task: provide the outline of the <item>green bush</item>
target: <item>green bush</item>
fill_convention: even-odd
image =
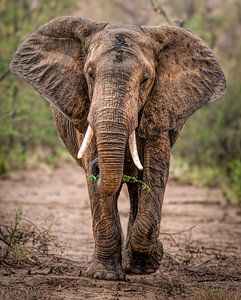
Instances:
[[[199,111],[187,122],[182,131],[179,139],[174,148],[174,154],[186,160],[190,166],[188,170],[188,175],[183,174],[184,179],[186,177],[192,179],[195,183],[199,182],[201,185],[205,182],[206,186],[220,185],[224,184],[231,189],[236,198],[241,202],[240,192],[241,186],[241,133],[241,85],[237,84],[230,85],[227,93],[223,100]]]
[[[237,201],[241,203],[241,160],[237,159],[230,162],[227,167],[227,175],[229,180],[230,188],[233,193],[233,194]]]
[[[215,6],[215,9],[211,9],[205,1],[195,1],[189,6],[189,10],[185,10],[186,16],[186,27],[191,29],[194,33],[199,35],[213,50],[217,55],[224,70],[227,78],[227,93],[223,99],[200,110],[191,117],[184,127],[174,148],[174,156],[185,161],[186,166],[180,176],[182,181],[187,182],[194,182],[200,185],[213,186],[220,186],[227,200],[237,199],[241,204],[241,197],[240,193],[241,187],[241,108],[241,43],[238,35],[241,29],[240,7],[240,3],[236,2],[232,4],[226,3],[221,6]],[[225,13],[229,7],[229,16]],[[179,12],[184,8],[179,5]]]
[[[5,173],[8,169],[25,166],[27,160],[39,153],[42,158],[41,149],[51,148],[49,160],[53,161],[52,157],[62,146],[58,138],[56,130],[54,126],[48,103],[42,99],[32,88],[27,85],[15,75],[10,73],[9,65],[13,55],[21,41],[25,39],[28,33],[32,31],[38,26],[63,13],[68,14],[75,6],[75,1],[51,0],[36,1],[36,3],[30,0],[15,0],[11,1],[2,1],[0,5],[0,17],[1,21],[0,32],[0,132],[0,174]]]

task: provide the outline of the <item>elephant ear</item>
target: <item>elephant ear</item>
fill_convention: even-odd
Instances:
[[[22,77],[39,92],[41,96],[47,100],[65,115],[75,126],[79,131],[83,132],[86,122],[89,105],[87,89],[83,71],[85,54],[86,47],[86,43],[89,37],[103,28],[107,23],[97,23],[77,17],[59,17],[40,27],[35,31],[24,41],[15,54],[10,66],[11,70]]]
[[[143,136],[150,135],[154,136],[163,131],[168,131],[177,128],[181,128],[189,116],[193,114],[196,110],[209,103],[217,100],[223,96],[226,90],[226,81],[221,68],[214,55],[210,49],[202,40],[185,29],[173,26],[159,26],[157,27],[142,27],[143,32],[150,36],[157,47],[157,57],[156,78],[150,95],[143,110],[143,114],[141,119],[139,135]]]

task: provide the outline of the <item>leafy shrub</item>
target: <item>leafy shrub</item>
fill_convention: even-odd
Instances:
[[[75,7],[75,0],[66,1],[60,0],[45,1],[15,0],[13,1],[2,1],[0,5],[0,17],[1,21],[0,34],[0,50],[5,49],[0,54],[0,174],[4,173],[9,169],[24,166],[28,158],[32,156],[36,149],[40,147],[47,147],[51,148],[53,153],[57,152],[57,149],[62,147],[57,136],[56,130],[53,124],[51,113],[48,104],[31,88],[9,71],[9,65],[13,55],[17,48],[19,43],[26,38],[27,33],[31,32],[36,27],[63,13],[68,13]]]
[[[229,88],[227,93],[223,100],[199,111],[188,121],[180,135],[180,137],[174,148],[174,154],[181,157],[188,162],[191,168],[189,168],[189,177],[195,182],[206,182],[205,185],[209,186],[226,184],[227,188],[231,189],[236,198],[241,202],[240,192],[241,186],[241,180],[240,176],[241,172],[241,84],[233,84]]]

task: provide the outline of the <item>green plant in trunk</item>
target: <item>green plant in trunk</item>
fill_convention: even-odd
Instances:
[[[144,190],[150,191],[151,189],[150,185],[147,183],[141,180],[140,180],[136,177],[135,176],[123,175],[122,181],[125,183],[135,183],[140,185],[143,191]],[[94,176],[96,175],[94,175],[92,174],[88,176],[88,180],[94,183],[98,181],[99,175]]]

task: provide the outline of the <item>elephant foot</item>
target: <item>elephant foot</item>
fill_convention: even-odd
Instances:
[[[102,263],[96,260],[94,260],[89,267],[85,273],[86,276],[92,278],[96,279],[111,280],[125,280],[125,274],[120,264],[113,263],[113,261],[107,261],[106,263]]]
[[[161,242],[157,240],[157,244],[155,248],[155,251],[150,254],[151,253],[146,253],[140,252],[135,249],[135,250],[131,249],[131,246],[128,246],[124,253],[124,259],[123,263],[124,269],[127,274],[149,274],[153,273],[157,271],[161,262],[163,255],[163,247]]]

